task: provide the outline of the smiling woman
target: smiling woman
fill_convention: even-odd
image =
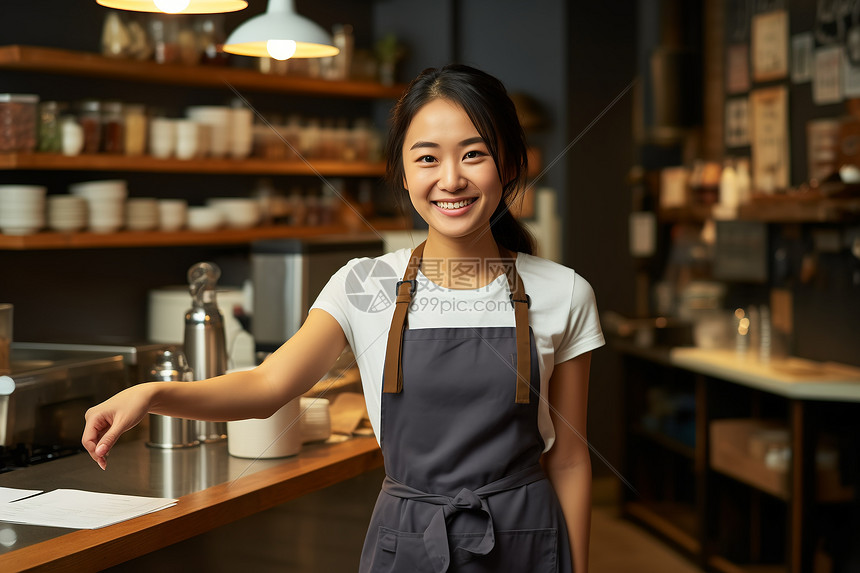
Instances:
[[[372,259],[354,259],[330,277],[299,331],[258,367],[199,382],[135,386],[88,412],[83,443],[102,468],[115,439],[149,412],[185,418],[225,420],[268,416],[315,384],[349,343],[358,362],[368,415],[384,455],[386,476],[372,516],[361,558],[360,573],[518,571],[571,573],[588,569],[591,468],[586,433],[586,408],[591,351],[604,343],[592,288],[576,271],[532,255],[532,241],[508,210],[511,200],[522,190],[527,158],[524,136],[511,101],[500,81],[474,68],[456,65],[421,73],[395,107],[386,175],[400,194],[405,192],[430,228],[426,242]],[[378,284],[364,280],[383,268]]]

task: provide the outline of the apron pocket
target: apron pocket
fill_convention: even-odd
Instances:
[[[399,531],[384,527],[379,527],[376,548],[370,570],[374,573],[403,572],[433,573],[433,569],[424,545],[422,532],[413,533]]]
[[[559,569],[558,562],[558,530],[554,528],[499,531],[495,532],[495,546],[487,556],[477,556],[456,547],[463,545],[471,545],[468,541],[482,534],[449,534],[449,546],[451,550],[450,573],[497,573],[501,571],[511,571],[537,573],[557,573]],[[423,532],[403,532],[383,527],[379,527],[377,545],[371,569],[374,573],[399,572],[432,573],[434,569],[424,546]]]

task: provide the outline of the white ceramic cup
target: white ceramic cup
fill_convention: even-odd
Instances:
[[[199,130],[199,124],[193,120],[185,119],[174,121],[176,133],[175,132],[176,142],[175,152],[177,158],[185,160],[194,158],[198,155],[199,139],[200,141]]]
[[[157,158],[168,158],[173,155],[175,148],[175,125],[172,119],[156,117],[152,119],[150,123],[150,131],[149,146],[150,154]]]
[[[227,423],[227,441],[228,453],[235,457],[255,459],[277,458],[290,456],[298,454],[302,448],[301,416],[300,397],[289,402],[268,418],[231,421]]]
[[[160,228],[165,231],[175,231],[184,227],[187,222],[187,215],[188,205],[186,200],[180,199],[163,199],[158,201]]]

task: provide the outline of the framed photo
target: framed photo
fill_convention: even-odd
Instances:
[[[726,88],[728,93],[732,94],[745,93],[749,91],[750,87],[749,58],[749,49],[747,44],[738,44],[729,46],[727,50],[726,73]]]
[[[788,189],[790,182],[790,162],[788,120],[788,90],[786,85],[752,91],[750,95],[750,107],[751,125],[750,138],[752,161],[752,171],[753,189],[767,193]]]
[[[841,102],[843,97],[842,88],[841,73],[843,50],[842,46],[828,46],[817,49],[815,53],[815,59],[813,83],[813,99],[815,104],[822,105]]]
[[[754,16],[752,24],[752,50],[751,57],[753,77],[754,81],[758,82],[774,80],[786,77],[788,73],[788,14],[784,9]]]
[[[814,43],[813,34],[809,32],[792,36],[791,45],[791,79],[793,83],[802,83],[811,81],[813,76]]]
[[[822,181],[837,171],[839,141],[841,124],[838,119],[827,118],[808,121],[807,126],[808,179]]]
[[[749,100],[745,97],[727,99],[725,105],[725,143],[726,147],[743,147],[750,145],[749,128]]]

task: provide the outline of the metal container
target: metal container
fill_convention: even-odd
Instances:
[[[191,447],[199,445],[196,433],[196,422],[191,420],[155,414],[149,414],[150,436],[147,445],[154,448],[171,449]],[[148,377],[148,381],[190,381],[194,378],[183,352],[175,350],[166,350],[158,354],[155,363]]]
[[[3,441],[0,445],[13,446],[17,444],[79,447],[84,425],[84,414],[88,408],[107,399],[129,386],[129,379],[120,354],[84,349],[79,344],[70,348],[60,344],[30,345],[12,342],[10,354],[10,372],[4,386],[12,392],[5,394],[7,413],[6,420],[1,420]]]
[[[252,328],[257,351],[261,353],[272,352],[297,332],[306,317],[312,304],[332,275],[350,260],[359,257],[373,257],[383,254],[383,242],[375,235],[331,236],[306,239],[284,239],[257,241],[252,244],[252,279],[254,287],[254,313]],[[392,277],[395,282],[400,277]]]
[[[193,306],[185,313],[184,349],[195,380],[202,380],[224,374],[227,368],[227,356],[224,323],[223,318],[217,306],[216,295],[217,280],[220,276],[220,268],[212,262],[203,262],[193,265],[188,272],[188,281]],[[197,425],[197,436],[200,441],[206,443],[225,440],[227,436],[226,422],[199,421]]]

